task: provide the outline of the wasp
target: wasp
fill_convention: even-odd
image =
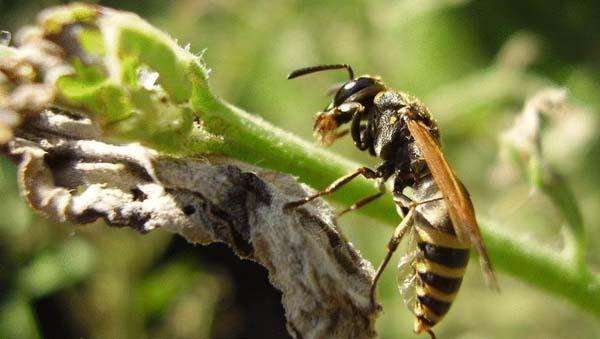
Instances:
[[[352,68],[346,64],[335,64],[301,68],[289,74],[288,79],[326,70],[346,70],[350,79],[332,89],[333,99],[327,107],[316,115],[313,130],[315,136],[323,145],[328,145],[349,133],[356,148],[380,159],[379,165],[374,169],[363,167],[335,181],[323,190],[300,200],[289,203],[288,207],[295,208],[322,196],[331,194],[358,176],[377,180],[379,192],[358,201],[339,213],[355,210],[382,196],[386,190],[386,182],[393,177],[393,198],[397,211],[402,218],[387,245],[387,252],[375,275],[370,292],[371,301],[374,306],[377,282],[404,237],[410,238],[406,253],[402,257],[398,266],[398,284],[405,302],[414,315],[414,332],[418,334],[426,332],[434,339],[435,335],[432,329],[447,313],[459,290],[469,259],[470,250],[473,246],[478,254],[486,282],[494,289],[498,289],[495,276],[475,215],[474,208],[467,190],[458,178],[441,150],[439,129],[426,107],[414,97],[404,92],[388,88],[378,76],[363,75],[355,78]],[[341,131],[340,127],[349,123],[349,128]]]

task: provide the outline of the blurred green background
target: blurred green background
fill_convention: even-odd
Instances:
[[[128,0],[99,3],[137,13],[184,44],[190,42],[194,52],[206,48],[205,60],[212,69],[211,82],[216,92],[225,99],[309,140],[313,113],[326,105],[325,91],[331,84],[346,79],[344,74],[333,72],[289,82],[284,78],[293,68],[322,63],[351,63],[358,73],[379,73],[390,86],[406,90],[422,98],[439,121],[446,152],[472,193],[479,215],[524,238],[537,241],[559,251],[563,243],[560,234],[561,216],[542,194],[529,194],[529,186],[519,175],[499,165],[499,134],[510,126],[527,96],[551,84],[567,87],[574,102],[587,108],[556,126],[544,141],[546,158],[569,180],[584,214],[589,239],[587,261],[596,273],[600,263],[597,239],[600,235],[600,135],[597,131],[600,102],[600,3],[596,1],[470,1],[460,0],[356,1],[263,1],[217,0],[140,1]],[[129,229],[106,228],[101,222],[81,227],[51,223],[32,213],[19,198],[14,165],[2,158],[0,178],[0,338],[278,338],[287,336],[278,292],[269,286],[265,270],[253,263],[237,260],[225,246],[194,247],[161,231],[142,236]],[[599,338],[600,321],[565,302],[501,274],[502,294],[496,295],[484,287],[478,267],[471,265],[461,292],[447,318],[436,328],[440,338]],[[384,311],[377,324],[381,338],[412,338],[412,319],[395,287],[394,271],[389,269],[379,289]],[[354,214],[340,221],[349,238],[368,259],[379,263],[391,229]],[[0,1],[0,29],[13,31],[34,20],[37,11],[59,2],[49,1]],[[349,141],[340,141],[331,149],[370,166],[375,161],[355,150]]]

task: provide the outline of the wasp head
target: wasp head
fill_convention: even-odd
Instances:
[[[323,65],[310,67],[299,69],[291,73],[288,77],[289,79],[316,72],[335,69],[346,69],[350,78],[347,82],[334,86],[330,93],[334,94],[332,100],[325,110],[316,114],[313,129],[313,133],[320,143],[325,145],[329,145],[335,140],[349,131],[339,131],[338,128],[342,125],[350,122],[356,113],[363,111],[371,106],[373,97],[384,88],[383,82],[377,77],[365,75],[355,78],[352,68],[348,65],[344,64],[337,64],[335,65]]]

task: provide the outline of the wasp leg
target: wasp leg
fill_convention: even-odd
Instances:
[[[387,247],[387,252],[385,257],[379,267],[374,278],[373,282],[371,286],[370,294],[371,304],[376,306],[375,298],[375,294],[378,281],[381,275],[385,269],[389,262],[393,254],[396,250],[399,244],[406,233],[412,228],[413,224],[413,219],[414,207],[411,207],[401,222],[396,228],[391,239],[389,241]]]
[[[379,192],[373,195],[369,196],[368,196],[357,201],[353,204],[345,209],[336,214],[336,218],[337,218],[347,213],[358,209],[361,208],[371,202],[374,201],[384,195],[386,191],[385,183],[383,181],[379,181],[378,188]]]
[[[366,167],[361,167],[354,172],[338,179],[331,184],[323,190],[314,194],[297,201],[291,202],[285,205],[284,208],[295,208],[305,204],[317,198],[322,196],[331,194],[358,176],[361,175],[369,179],[374,179],[380,177],[378,173]]]
[[[338,139],[343,137],[350,133],[350,129],[345,129],[340,131],[335,134],[335,139]]]
[[[337,213],[336,218],[341,216],[347,213],[358,209],[377,199],[382,196],[385,192],[380,192],[373,195],[365,197],[365,198],[359,200],[350,206],[343,210]]]
[[[445,197],[437,197],[439,198],[434,198],[421,201],[415,202],[413,202],[409,205],[413,208],[414,208],[420,205],[441,200],[445,199],[443,198]]]
[[[345,129],[338,132],[331,136],[331,140],[325,143],[328,145],[331,143],[332,143],[338,139],[339,139],[349,134],[350,133],[350,129]]]
[[[406,218],[405,217],[413,203],[413,200],[409,197],[403,193],[395,191],[393,197],[395,205],[396,204],[398,211],[402,218]]]
[[[431,339],[436,339],[436,335],[434,333],[431,329],[428,329],[427,332],[430,336]]]

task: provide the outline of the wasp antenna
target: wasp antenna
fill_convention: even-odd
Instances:
[[[308,67],[303,68],[295,70],[289,74],[287,78],[291,79],[308,74],[322,71],[340,69],[346,69],[349,75],[350,80],[354,79],[354,74],[353,70],[351,66],[347,64],[331,64],[329,65],[320,65]]]

